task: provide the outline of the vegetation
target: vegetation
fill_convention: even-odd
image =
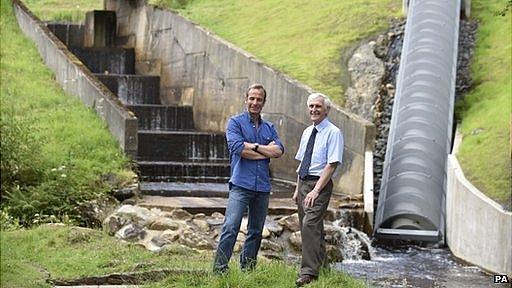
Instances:
[[[179,276],[173,275],[156,283],[148,283],[147,287],[242,287],[246,288],[273,287],[293,287],[297,266],[261,259],[255,271],[248,273],[240,272],[235,262],[231,263],[233,269],[225,276],[214,276],[210,271],[212,258],[212,252],[200,252],[180,245],[172,246],[158,253],[151,252],[139,246],[121,242],[97,230],[65,226],[45,225],[28,230],[1,231],[1,287],[9,288],[20,287],[51,287],[46,281],[49,274],[52,279],[64,279],[69,280],[89,276],[107,275],[112,273],[137,272],[165,269],[182,269],[198,271],[202,276],[192,274]],[[340,272],[330,271],[324,273],[318,282],[307,287],[364,287],[364,283],[355,280]]]
[[[328,0],[314,1],[280,1],[220,0],[216,1],[198,0],[191,1],[161,0],[152,0],[148,2],[162,6],[174,8],[180,13],[256,56],[270,66],[287,74],[317,90],[331,96],[341,106],[344,100],[344,91],[349,80],[344,67],[345,58],[357,42],[372,36],[388,27],[390,19],[401,15],[401,2],[393,0],[347,1],[332,1]]]
[[[459,114],[462,119],[460,127],[464,137],[459,150],[458,156],[466,176],[475,186],[508,209],[512,209],[511,174],[511,156],[510,121],[512,121],[512,84],[511,71],[512,63],[511,59],[512,51],[512,6],[510,1],[489,1],[480,0],[472,2],[472,14],[479,22],[479,26],[476,49],[472,66],[472,74],[475,82],[474,89],[466,95],[458,108]]]
[[[109,192],[113,186],[120,185],[130,177],[129,162],[103,123],[92,110],[88,109],[78,100],[66,94],[54,80],[53,74],[42,62],[33,43],[22,35],[13,14],[10,1],[2,0],[0,25],[1,33],[0,63],[1,69],[0,97],[1,101],[1,207],[12,217],[19,220],[25,225],[43,221],[51,221],[68,218],[79,221],[75,207],[84,201],[91,199]],[[118,179],[108,183],[107,178]]]
[[[94,10],[103,10],[103,0],[79,0],[73,1],[51,0],[22,0],[29,7],[31,11],[43,20],[80,22],[85,19],[86,12]]]

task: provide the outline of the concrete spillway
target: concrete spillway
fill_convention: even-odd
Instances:
[[[384,238],[436,242],[444,242],[445,212],[446,159],[451,147],[459,25],[460,1],[425,0],[410,0],[404,42],[397,82],[397,89],[391,124],[375,223],[375,237]]]

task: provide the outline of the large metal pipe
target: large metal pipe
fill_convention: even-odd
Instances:
[[[450,0],[410,0],[409,4],[403,49],[397,81],[397,89],[393,111],[376,216],[375,237],[433,242],[444,242],[446,165],[447,156],[451,147],[459,25],[460,1]]]

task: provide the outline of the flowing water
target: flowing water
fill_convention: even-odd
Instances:
[[[510,287],[510,284],[506,285],[492,284],[493,279],[492,275],[485,274],[480,268],[462,263],[455,258],[447,248],[425,248],[411,245],[397,248],[383,247],[370,247],[372,260],[362,260],[358,258],[347,259],[340,263],[335,263],[335,269],[349,274],[364,281],[368,287],[470,287]]]

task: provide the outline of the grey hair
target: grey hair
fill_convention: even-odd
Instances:
[[[311,94],[310,94],[307,100],[307,104],[309,107],[310,102],[317,98],[322,98],[327,109],[330,109],[331,105],[331,102],[329,98],[325,95],[321,93],[313,93]]]

